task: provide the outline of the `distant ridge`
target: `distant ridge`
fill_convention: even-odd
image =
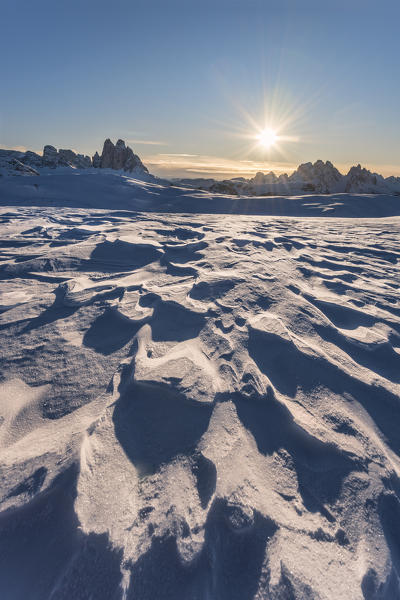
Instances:
[[[221,181],[210,178],[176,178],[172,180],[174,184],[221,194],[252,196],[284,196],[300,194],[330,194],[334,193],[389,194],[400,195],[400,177],[393,176],[385,178],[381,175],[370,171],[360,165],[351,167],[347,174],[343,174],[329,161],[318,160],[301,164],[291,175],[285,173],[278,176],[272,171],[267,173],[259,172],[251,178],[238,177]],[[88,169],[108,169],[126,172],[145,179],[153,177],[141,160],[122,139],[118,139],[115,145],[108,137],[104,143],[101,155],[96,151],[92,157],[77,153],[69,149],[57,149],[50,145],[45,145],[42,156],[32,151],[23,152],[14,150],[0,149],[0,176],[40,175],[42,170],[59,168]]]
[[[344,175],[329,161],[318,160],[314,163],[309,162],[300,165],[291,175],[285,174],[278,176],[272,171],[266,174],[259,172],[252,178],[248,179],[241,177],[219,181],[212,179],[174,179],[175,183],[216,193],[253,196],[276,195],[289,195],[309,193],[329,194],[334,193],[373,193],[400,194],[400,177],[391,177],[385,178],[364,168],[359,164],[353,167]]]
[[[13,150],[0,150],[0,175],[40,175],[38,169],[49,168],[68,167],[77,169],[100,168],[105,168],[139,174],[148,173],[148,169],[143,164],[141,160],[123,140],[119,139],[115,144],[109,139],[105,139],[101,156],[96,152],[92,158],[86,155],[76,153],[69,149],[57,149],[51,145],[44,145],[43,156],[31,151],[22,152]]]

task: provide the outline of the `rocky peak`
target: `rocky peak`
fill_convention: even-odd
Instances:
[[[45,145],[43,151],[43,162],[44,166],[48,166],[53,167],[57,166],[57,150],[54,146],[50,145]]]
[[[257,172],[255,176],[251,179],[250,178],[250,182],[256,185],[260,185],[264,183],[264,173],[262,172]]]
[[[92,162],[89,156],[85,156],[81,154],[77,154],[73,151],[69,149],[63,149],[57,150],[53,145],[45,145],[43,150],[42,163],[43,164],[39,165],[36,161],[35,166],[50,167],[50,168],[63,167],[88,168],[92,166]],[[33,155],[35,153],[28,153]]]
[[[335,186],[343,177],[329,160],[325,163],[321,160],[317,160],[314,164],[310,162],[305,163],[299,166],[297,170],[289,177],[290,181],[302,184],[304,191],[314,191],[322,193],[328,193],[333,190]]]
[[[376,191],[376,187],[379,181],[380,183],[384,183],[384,179],[380,176],[371,172],[359,164],[356,166],[351,167],[346,177],[346,183],[345,192],[359,191],[363,191],[365,193],[371,192],[372,193]]]
[[[264,182],[267,183],[276,183],[278,179],[278,178],[274,172],[272,171],[271,171],[264,175]]]
[[[113,168],[113,159],[115,150],[115,146],[109,138],[107,138],[104,143],[102,153],[100,159],[100,168]]]
[[[143,164],[138,156],[134,154],[131,148],[125,144],[123,140],[119,139],[115,145],[114,145],[110,139],[106,139],[104,143],[102,154],[99,158],[99,168],[108,168],[116,170],[123,170],[129,172],[137,171],[148,172],[147,168]],[[95,165],[93,160],[93,167]]]
[[[101,159],[97,151],[96,151],[92,158],[92,166],[95,168],[100,168],[101,160]]]
[[[0,150],[1,174],[7,174],[11,173],[20,174],[38,174],[35,168],[49,168],[54,169],[58,167],[69,167],[81,169],[86,169],[91,167],[98,168],[107,168],[117,170],[123,170],[127,172],[136,172],[138,175],[149,172],[143,164],[138,156],[134,154],[131,148],[127,146],[123,140],[119,139],[115,145],[110,139],[106,139],[104,143],[103,149],[101,157],[97,151],[92,158],[82,154],[78,154],[70,149],[58,149],[51,145],[45,145],[42,156],[32,151],[21,152],[14,150]],[[26,170],[22,167],[26,165]]]
[[[263,185],[276,183],[278,179],[274,172],[271,171],[266,174],[262,172],[257,172],[254,178],[250,179],[249,182],[255,185]]]
[[[114,151],[113,168],[118,170],[120,169],[124,169],[125,164],[127,159],[127,148],[124,141],[120,139],[116,143]]]
[[[376,184],[376,177],[370,171],[358,164],[359,165],[351,167],[347,175],[348,178],[354,180],[365,182],[367,182],[375,180]]]

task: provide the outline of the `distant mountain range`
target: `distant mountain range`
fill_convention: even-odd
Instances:
[[[252,178],[248,179],[241,177],[219,181],[212,178],[188,178],[172,179],[173,184],[221,194],[252,196],[279,195],[347,193],[358,193],[373,194],[380,193],[400,195],[400,177],[386,177],[363,168],[359,165],[351,167],[348,173],[344,175],[329,161],[317,160],[314,164],[310,162],[302,164],[291,175],[285,174],[278,176],[272,171],[266,174],[259,172]],[[115,144],[109,139],[105,139],[101,155],[97,152],[91,157],[76,153],[68,149],[57,149],[50,145],[44,146],[42,155],[29,151],[23,152],[15,150],[0,150],[0,176],[29,175],[38,175],[49,169],[63,168],[84,169],[109,169],[126,172],[145,179],[152,178],[142,161],[124,141],[120,139]]]
[[[120,139],[114,145],[110,139],[106,139],[103,146],[103,150],[100,156],[97,151],[92,158],[75,152],[69,149],[57,149],[49,144],[44,147],[42,156],[32,151],[21,152],[14,150],[0,150],[0,175],[39,175],[42,169],[54,169],[60,167],[83,169],[94,168],[120,170],[139,175],[148,174],[148,170],[140,159],[124,141]]]
[[[216,193],[252,196],[309,194],[351,193],[379,193],[400,194],[400,177],[385,177],[361,167],[361,165],[353,166],[346,175],[341,174],[335,166],[329,161],[317,160],[314,164],[310,162],[302,164],[291,175],[285,174],[278,176],[272,171],[266,174],[259,172],[252,178],[248,179],[241,177],[220,181],[212,179],[175,179],[173,183]]]

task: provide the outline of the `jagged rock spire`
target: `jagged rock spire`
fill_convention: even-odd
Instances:
[[[108,168],[118,170],[123,170],[129,172],[136,170],[141,170],[148,173],[148,170],[143,164],[138,156],[134,154],[131,148],[125,144],[125,142],[119,138],[115,146],[109,138],[107,138],[104,143],[101,157],[97,156],[93,157],[93,166],[98,166],[101,168]],[[95,164],[95,157],[96,157],[96,164],[99,159],[99,165]]]

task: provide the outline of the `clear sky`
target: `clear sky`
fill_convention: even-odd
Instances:
[[[1,22],[0,147],[23,147],[40,151],[45,143],[90,154],[101,148],[105,137],[125,139],[153,172],[160,175],[220,178],[251,174],[258,170],[289,171],[302,162],[330,159],[341,171],[358,162],[380,173],[400,175],[400,0],[270,0],[78,0],[0,0]],[[280,139],[269,150],[257,143],[256,135],[265,127],[275,130]]]

